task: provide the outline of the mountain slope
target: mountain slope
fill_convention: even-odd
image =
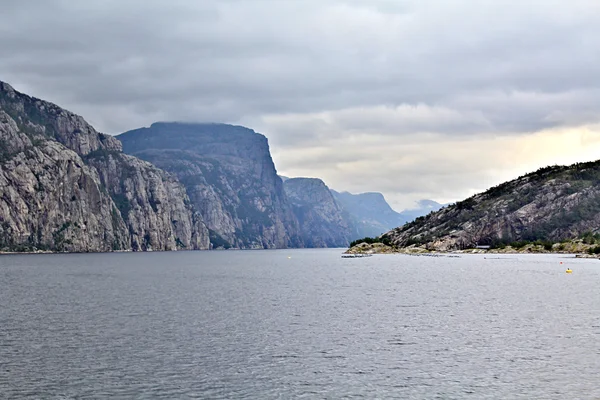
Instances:
[[[0,250],[18,251],[39,249],[61,251],[159,250],[192,249],[208,248],[208,231],[189,205],[182,187],[165,173],[145,162],[122,154],[120,142],[112,137],[98,133],[80,117],[53,104],[17,92],[10,85],[0,82]],[[126,172],[128,180],[121,180]]]
[[[401,214],[393,210],[386,201],[382,194],[373,192],[358,194],[352,194],[348,192],[339,192],[331,190],[334,197],[342,207],[350,216],[354,230],[351,240],[366,237],[373,237],[378,236],[403,223],[401,218]]]
[[[215,247],[254,248],[271,248],[304,247],[297,221],[284,193],[282,179],[277,175],[269,150],[267,138],[245,127],[217,124],[154,123],[151,127],[138,129],[118,135],[126,153],[139,157],[174,174],[184,184],[192,202],[201,214],[210,231],[211,241]]]
[[[347,247],[353,236],[353,230],[348,215],[337,202],[330,190],[322,180],[314,178],[285,178],[284,183],[285,192],[292,205],[299,222],[304,242],[307,247]]]
[[[435,250],[450,250],[470,248],[479,245],[494,245],[524,240],[546,240],[555,241],[577,237],[587,232],[597,233],[600,229],[600,161],[564,166],[547,167],[492,188],[487,191],[455,204],[386,233],[384,237],[389,238],[395,246],[404,247],[413,244],[422,245]]]

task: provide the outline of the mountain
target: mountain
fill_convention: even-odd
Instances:
[[[185,187],[193,205],[200,213],[210,232],[210,240],[214,247],[232,248],[280,248],[304,246],[299,225],[284,191],[282,179],[277,175],[266,137],[248,128],[223,124],[196,124],[159,122],[147,127],[126,132],[118,136],[126,153],[141,158],[175,175]]]
[[[600,161],[563,166],[547,167],[497,186],[464,200],[390,231],[382,236],[398,247],[404,247],[415,244],[434,250],[453,250],[470,248],[480,245],[501,245],[519,241],[558,241],[576,238],[585,234],[597,234],[600,230]]]
[[[338,203],[330,190],[322,180],[314,178],[284,178],[284,190],[293,207],[294,213],[299,222],[303,241],[307,247],[347,247],[350,241],[354,239],[352,223],[348,215]]]
[[[386,201],[382,194],[373,192],[358,194],[352,194],[348,192],[338,192],[332,189],[331,192],[336,200],[349,215],[351,219],[354,232],[352,236],[352,240],[365,237],[373,237],[378,236],[403,223],[401,214],[393,210]]]
[[[204,249],[209,247],[208,231],[199,214],[194,212],[182,186],[166,173],[146,162],[122,153],[120,142],[114,138],[97,132],[84,119],[53,104],[20,93],[7,84],[0,81],[0,251],[21,251],[44,250],[78,252],[122,250],[155,250]]]
[[[417,208],[411,209],[406,209],[399,213],[399,223],[396,225],[399,226],[412,221],[421,216],[425,216],[431,212],[437,211],[442,208],[448,204],[441,204],[432,200],[425,199],[417,202]]]

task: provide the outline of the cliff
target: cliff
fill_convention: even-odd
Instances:
[[[153,250],[204,249],[209,247],[208,232],[199,215],[195,215],[182,186],[162,171],[151,165],[135,158],[122,154],[120,142],[114,138],[97,132],[84,119],[53,104],[17,92],[8,84],[0,82],[0,251],[24,251],[43,250],[81,252],[123,250]]]
[[[303,240],[307,247],[347,247],[354,235],[352,223],[349,216],[336,201],[332,193],[322,180],[313,178],[286,178],[284,182],[285,192],[293,206],[294,212],[299,222]]]
[[[547,167],[492,188],[487,191],[464,200],[390,231],[382,236],[399,248],[415,245],[438,251],[467,249],[480,245],[489,245],[493,247],[500,247],[517,242],[545,241],[549,243],[576,238],[586,234],[597,234],[600,230],[600,161],[564,166]]]
[[[145,160],[175,175],[185,187],[192,203],[200,213],[210,232],[213,247],[236,248],[280,248],[304,246],[298,222],[284,192],[282,179],[277,175],[269,150],[267,139],[262,135],[243,127],[220,124],[155,123],[148,128],[137,129],[119,135],[125,152]]]

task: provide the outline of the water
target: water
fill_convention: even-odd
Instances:
[[[339,250],[298,250],[290,251],[248,251],[127,254],[0,256],[0,398],[78,398],[307,398],[574,399],[600,398],[600,261],[562,258],[558,256],[507,256],[491,259],[476,255],[457,258],[434,258],[393,255],[358,259],[341,259]],[[568,265],[575,271],[571,276],[563,273]]]

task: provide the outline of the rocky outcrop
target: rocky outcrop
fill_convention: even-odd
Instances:
[[[47,139],[53,139],[80,155],[85,155],[98,149],[121,151],[120,142],[113,137],[96,132],[83,118],[61,108],[56,105],[18,92],[6,83],[0,81],[0,108],[14,120],[21,132],[37,135],[41,134]]]
[[[216,248],[280,248],[304,246],[297,221],[283,190],[282,180],[277,174],[270,154],[267,140],[264,136],[246,128],[222,124],[155,123],[150,127],[130,131],[118,136],[126,153],[139,157],[173,174],[184,184],[193,204],[210,230],[211,244]]]
[[[121,143],[112,137],[98,133],[81,118],[53,104],[21,94],[5,83],[0,83],[0,250],[11,251],[49,250],[54,251],[167,250],[209,248],[208,232],[199,215],[195,215],[182,186],[164,172],[146,163],[121,153]]]
[[[189,249],[209,249],[209,235],[199,213],[194,212],[184,188],[176,179],[149,163],[123,153],[98,151],[89,154],[84,159],[98,171],[101,180],[109,192],[122,217],[127,224],[133,250],[166,250]]]
[[[104,193],[96,170],[87,166],[75,152],[52,140],[46,140],[36,134],[29,137],[19,131],[15,122],[4,111],[0,111],[0,137],[3,153],[0,162],[0,250],[19,251],[51,250],[62,251],[105,251],[127,249],[130,243],[126,225],[116,213],[112,199]]]
[[[293,178],[284,180],[285,192],[293,206],[294,212],[299,222],[304,242],[307,247],[347,247],[353,236],[353,228],[349,216],[336,201],[329,189],[322,180],[314,178]]]
[[[548,167],[495,187],[485,192],[444,208],[382,235],[398,247],[417,245],[433,250],[444,251],[466,249],[484,245],[496,247],[520,241],[557,241],[576,238],[587,232],[600,233],[600,162],[574,164],[568,167],[562,166]]]

